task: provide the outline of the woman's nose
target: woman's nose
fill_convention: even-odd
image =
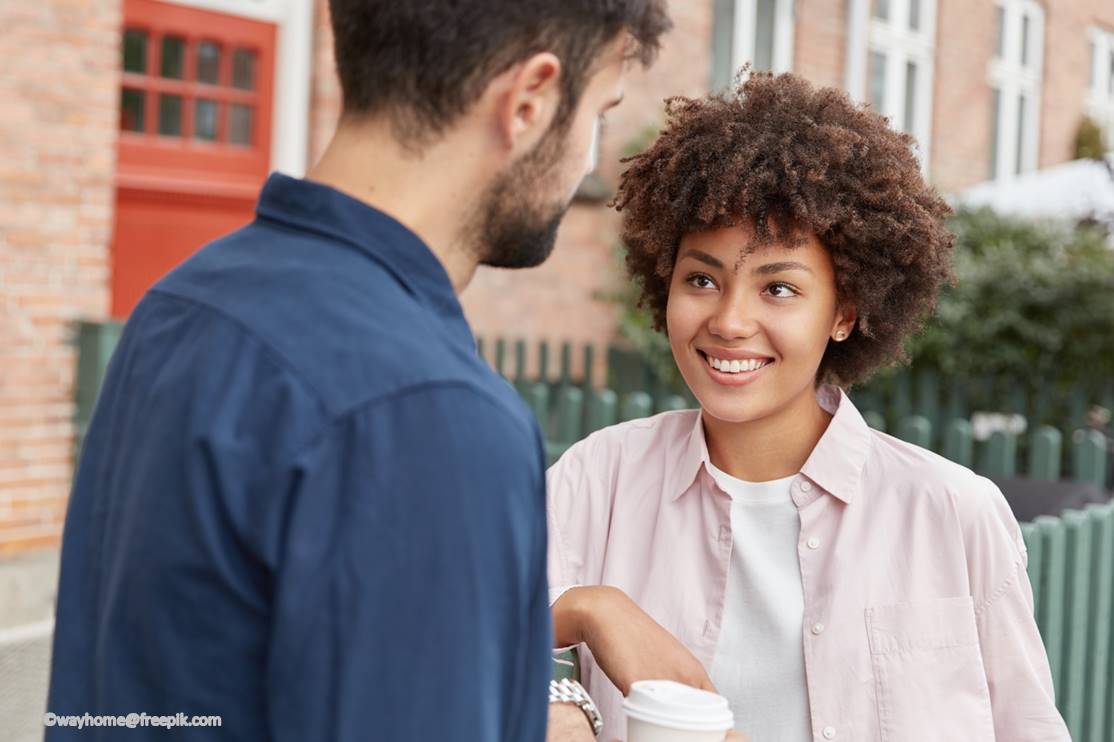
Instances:
[[[709,318],[708,329],[712,334],[725,340],[745,339],[754,336],[758,331],[757,309],[744,297],[726,295],[717,303],[714,314]]]

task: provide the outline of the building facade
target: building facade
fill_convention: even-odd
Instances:
[[[325,0],[12,0],[1,4],[0,71],[0,555],[57,545],[66,506],[74,448],[74,321],[124,318],[146,287],[202,243],[249,220],[256,191],[269,170],[301,175],[326,147],[340,109]],[[1114,2],[1100,0],[673,0],[675,25],[653,70],[633,72],[624,104],[610,115],[599,144],[596,196],[615,188],[621,169],[618,159],[660,126],[665,96],[699,94],[727,85],[740,64],[800,74],[820,84],[838,86],[889,116],[893,125],[916,136],[926,176],[946,192],[1070,160],[1083,115],[1091,116],[1114,139]],[[600,297],[622,280],[616,264],[617,216],[597,197],[577,201],[562,228],[553,258],[532,271],[481,270],[462,299],[467,314],[480,336],[564,340],[602,345],[615,337],[616,309]]]

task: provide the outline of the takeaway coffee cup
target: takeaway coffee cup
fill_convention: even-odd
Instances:
[[[717,694],[667,680],[647,680],[633,683],[623,706],[627,716],[627,742],[723,742],[727,733],[734,725],[734,718],[726,699]]]

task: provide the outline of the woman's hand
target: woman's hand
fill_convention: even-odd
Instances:
[[[626,696],[632,683],[639,680],[673,680],[693,687],[716,691],[701,662],[677,639],[642,610],[620,589],[604,586],[571,588],[552,605],[558,645],[569,645],[583,642],[589,647],[596,662],[616,687]]]

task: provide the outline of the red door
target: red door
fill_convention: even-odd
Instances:
[[[205,243],[250,221],[259,189],[269,170],[273,76],[276,30],[274,24],[150,0],[124,0],[123,67],[118,148],[115,223],[112,244],[112,315],[124,318],[153,283]]]

